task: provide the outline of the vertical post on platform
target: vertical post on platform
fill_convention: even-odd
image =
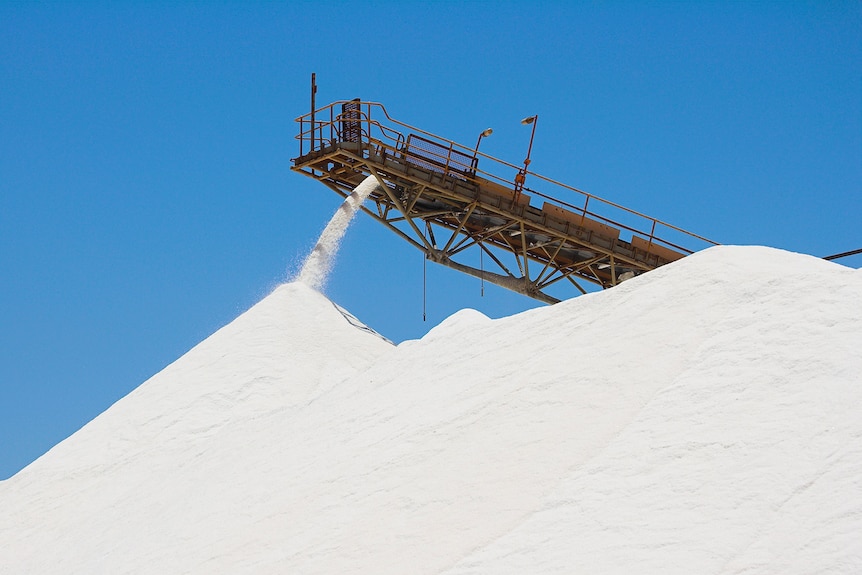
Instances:
[[[656,220],[653,218],[652,224],[649,241],[647,248],[648,252],[652,245],[655,234]]]
[[[316,80],[316,74],[312,72],[311,77],[311,151],[315,151],[316,133],[315,110],[316,110],[315,99],[317,89]]]
[[[515,175],[515,185],[513,201],[513,206],[514,208],[520,198],[521,193],[523,189],[528,168],[531,161],[530,157],[536,128],[538,115],[534,115],[523,119],[520,124],[527,125],[532,125],[531,135],[528,149],[527,156],[524,162],[524,167]]]

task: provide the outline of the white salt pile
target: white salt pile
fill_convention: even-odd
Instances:
[[[609,290],[495,321],[471,311],[458,313],[421,339],[395,347],[347,320],[326,298],[299,282],[281,287],[11,479],[0,483],[0,573],[364,573],[387,574],[659,573],[700,574],[862,573],[862,274],[819,259],[766,248],[717,247],[656,270]]]

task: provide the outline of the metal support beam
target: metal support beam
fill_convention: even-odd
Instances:
[[[509,180],[500,174],[527,175],[528,160],[521,168],[394,120],[380,104],[355,100],[334,103],[298,118],[300,156],[293,159],[293,170],[317,180],[345,198],[370,174],[380,183],[361,209],[425,253],[427,259],[550,304],[559,300],[544,291],[553,286],[558,290],[570,283],[580,293],[586,293],[580,281],[606,288],[619,284],[622,272],[643,273],[691,253],[699,247],[683,247],[682,243],[707,247],[716,243],[529,171],[530,181],[554,194],[525,187],[523,179]],[[476,246],[500,272],[475,269],[455,259]],[[443,249],[438,249],[435,233],[443,233]],[[625,223],[617,222],[606,214],[622,214]],[[481,154],[483,171],[477,170],[477,159]],[[674,241],[661,236],[668,232]],[[517,266],[518,276],[510,272]]]

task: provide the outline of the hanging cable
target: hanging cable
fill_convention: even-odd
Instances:
[[[480,251],[480,272],[481,270],[480,279],[480,297],[484,297],[484,273],[483,258],[483,254],[484,250],[480,241],[479,245]]]
[[[427,255],[423,253],[423,293],[422,300],[423,322],[427,321],[426,320],[426,302],[427,296],[426,292],[427,290],[426,286],[427,282]]]

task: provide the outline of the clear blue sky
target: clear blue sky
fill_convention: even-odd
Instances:
[[[862,247],[862,8],[859,2],[758,2],[542,2],[331,3],[8,3],[0,3],[0,478],[9,477],[257,301],[294,271],[341,200],[334,192],[288,169],[298,152],[293,119],[309,110],[309,74],[318,73],[318,104],[357,97],[382,102],[394,118],[469,145],[489,125],[496,132],[482,144],[484,152],[520,164],[529,139],[520,118],[540,114],[531,170],[724,243],[767,245],[821,256]],[[428,322],[422,322],[422,254],[375,222],[361,215],[349,231],[327,290],[329,297],[393,340],[415,338],[461,307],[473,307],[495,318],[540,304],[490,285],[481,299],[478,280],[428,264]],[[862,267],[859,256],[842,263]]]

